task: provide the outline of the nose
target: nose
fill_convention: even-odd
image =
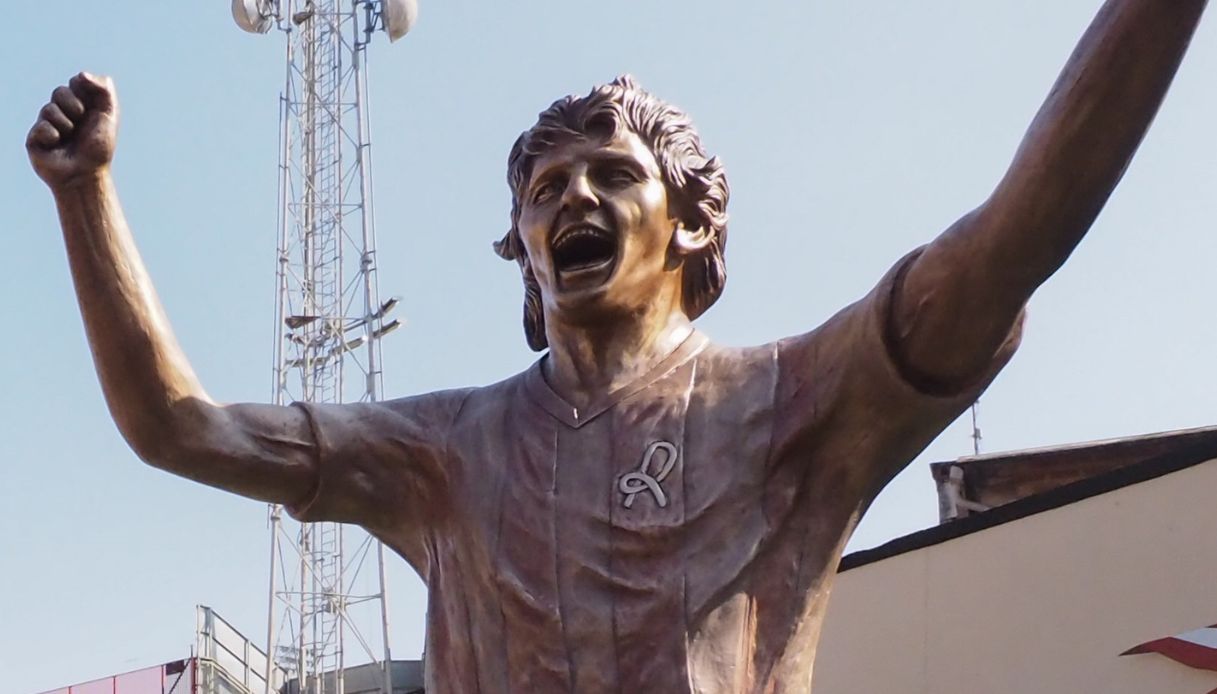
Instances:
[[[594,209],[599,206],[599,201],[591,186],[586,171],[577,171],[569,178],[561,200],[562,206],[573,211],[586,212]]]

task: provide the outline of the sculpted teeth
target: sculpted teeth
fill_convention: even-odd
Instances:
[[[600,238],[607,236],[603,231],[591,226],[581,226],[572,229],[559,236],[554,243],[554,248],[556,249],[561,247],[573,240],[581,237]]]

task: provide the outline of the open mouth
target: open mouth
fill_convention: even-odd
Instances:
[[[617,243],[612,234],[598,227],[590,225],[575,225],[566,228],[559,232],[552,245],[552,254],[555,269],[560,273],[571,274],[589,270],[605,268],[612,264],[617,252]]]

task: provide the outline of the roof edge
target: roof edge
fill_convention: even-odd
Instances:
[[[962,456],[953,460],[932,462],[930,466],[945,466],[983,462],[992,462],[1012,458],[1034,458],[1061,455],[1081,450],[1112,448],[1119,448],[1179,437],[1204,437],[1208,435],[1217,435],[1217,426],[1202,426],[1159,432],[1101,439],[1089,441],[1047,445],[1015,450]]]
[[[1172,434],[1206,434],[1178,449],[1151,459],[1071,483],[972,515],[900,537],[873,548],[850,553],[840,560],[838,572],[843,572],[895,556],[931,546],[1129,486],[1150,480],[1217,459],[1217,427],[1168,432]],[[1129,439],[1116,439],[1099,444],[1124,441]]]

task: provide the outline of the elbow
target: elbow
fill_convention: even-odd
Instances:
[[[139,459],[150,466],[181,476],[192,477],[191,471],[197,467],[199,461],[207,457],[206,433],[209,428],[209,421],[214,415],[208,412],[219,409],[213,405],[194,398],[187,398],[163,408],[158,416],[151,407],[138,413],[126,413],[114,412],[114,419],[124,440]]]
[[[188,452],[189,448],[174,436],[165,434],[165,430],[153,431],[142,428],[125,428],[120,425],[120,432],[131,450],[144,463],[155,468],[178,475],[189,476],[190,465]]]

